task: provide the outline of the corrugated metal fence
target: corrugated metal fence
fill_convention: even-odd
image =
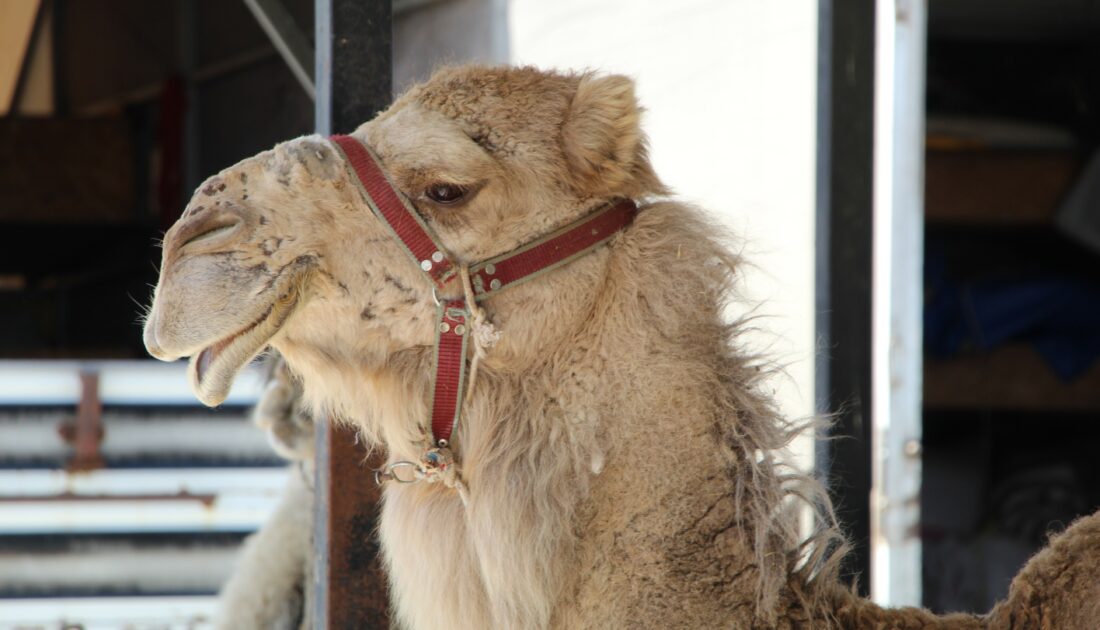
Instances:
[[[64,362],[0,361],[0,628],[103,628],[208,628],[215,607],[217,590],[230,572],[241,539],[258,528],[277,502],[287,474],[286,464],[269,448],[265,434],[248,423],[247,413],[260,390],[261,377],[256,369],[242,376],[226,404],[213,411],[198,406],[186,385],[185,365],[139,361]]]

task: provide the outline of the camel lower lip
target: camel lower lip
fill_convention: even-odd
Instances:
[[[201,382],[205,373],[213,360],[214,352],[212,348],[205,348],[198,354],[196,369],[197,379]]]
[[[198,398],[207,406],[216,406],[225,400],[238,372],[266,347],[271,339],[278,331],[296,304],[295,299],[274,302],[250,325],[206,347],[192,357],[189,370],[192,388]]]
[[[260,322],[258,322],[241,331],[202,350],[197,357],[196,362],[196,373],[198,381],[201,383],[205,374],[219,353],[225,350],[234,339],[254,328]]]

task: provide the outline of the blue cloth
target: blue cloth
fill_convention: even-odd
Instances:
[[[1011,341],[1029,342],[1063,381],[1071,381],[1086,372],[1100,356],[1100,286],[1084,279],[1051,275],[1018,279],[989,279],[960,283],[950,278],[943,258],[930,254],[926,262],[925,347],[935,356],[948,357],[968,349],[987,351]]]

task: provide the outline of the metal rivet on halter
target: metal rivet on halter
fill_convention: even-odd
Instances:
[[[439,251],[435,251],[431,256],[431,260],[437,263],[442,262],[444,258],[443,254]]]
[[[437,446],[440,448],[447,448],[449,445],[449,441],[445,439],[439,439],[437,442]]]
[[[490,289],[492,290],[496,290],[500,288],[502,284],[500,280],[498,279],[493,279],[490,283]]]
[[[454,332],[456,335],[461,336],[466,332],[466,329],[464,325],[460,324],[456,326],[455,325]]]
[[[445,333],[449,332],[450,328],[450,325],[446,322],[441,322],[438,327],[440,333]]]
[[[431,270],[433,266],[432,261],[426,259],[421,261],[420,266],[426,272]]]
[[[484,270],[486,274],[491,275],[495,273],[496,269],[494,264],[490,263],[489,263],[485,265]]]

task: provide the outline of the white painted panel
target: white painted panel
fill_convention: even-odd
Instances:
[[[141,532],[244,532],[257,530],[277,504],[288,474],[299,474],[297,469],[279,468],[249,469],[144,469],[104,470],[87,473],[71,473],[55,470],[0,470],[0,535],[23,534]]]
[[[169,597],[42,598],[9,600],[0,599],[0,630],[35,628],[62,628],[67,623],[79,622],[84,630],[118,630],[123,627],[138,630],[205,630],[213,627],[211,623],[217,609],[217,599],[212,596],[176,596]]]
[[[22,553],[0,552],[0,584],[10,591],[43,593],[49,589],[66,590],[107,588],[123,592],[216,592],[231,573],[237,553],[237,546],[190,546],[174,548],[136,548],[132,546],[115,544],[86,549],[67,550],[61,553]]]
[[[0,470],[0,498],[15,496],[24,497],[57,495],[63,493],[87,496],[141,494],[173,494],[183,491],[198,494],[279,493],[284,485],[288,469],[284,467],[267,467],[263,468],[196,468],[118,469],[99,470],[85,473],[72,473],[61,470]]]
[[[196,501],[120,500],[106,500],[93,503],[70,501],[0,503],[0,535],[22,534],[26,535],[120,533],[144,533],[185,531],[200,533],[223,532],[250,532],[258,529],[275,507],[277,500],[260,497],[231,497],[217,500],[209,506]]]
[[[82,361],[0,360],[0,405],[75,405],[81,396],[80,371],[97,371],[100,376],[100,398],[105,405],[196,405],[197,401],[188,384],[185,362],[164,363],[152,360]],[[225,404],[246,405],[254,403],[262,389],[262,374],[256,366],[248,366],[236,380]]]
[[[220,413],[215,416],[204,415],[120,413],[106,412],[103,416],[104,437],[99,449],[105,457],[114,458],[139,456],[173,458],[192,456],[216,457],[235,457],[251,459],[271,459],[274,455],[265,433],[254,426],[243,414]],[[0,460],[24,460],[34,458],[64,458],[72,453],[72,446],[64,441],[57,429],[63,424],[73,421],[75,410],[42,410],[0,411]]]

